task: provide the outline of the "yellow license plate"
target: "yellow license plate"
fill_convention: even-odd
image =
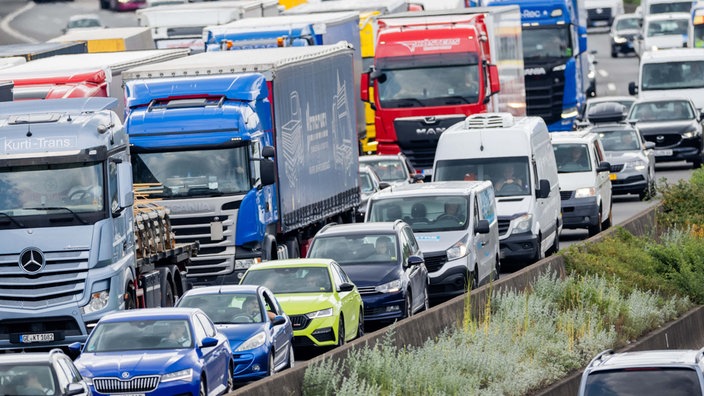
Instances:
[[[609,176],[610,180],[616,180],[617,178],[617,174],[613,173],[612,172]]]

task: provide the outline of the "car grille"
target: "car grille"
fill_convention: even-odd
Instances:
[[[447,256],[445,252],[432,252],[428,253],[424,253],[425,266],[429,272],[436,272],[448,261]]]
[[[310,321],[310,319],[305,315],[293,315],[289,316],[290,319],[292,324],[293,330],[300,330],[304,329],[309,325]]]
[[[624,167],[624,164],[612,164],[610,168],[610,172],[615,173],[622,171]]]
[[[681,135],[677,134],[654,134],[652,135],[647,135],[643,137],[647,140],[655,143],[657,148],[663,148],[667,147],[674,146],[680,143],[681,139]]]
[[[375,286],[361,287],[358,286],[357,288],[360,295],[366,295],[378,293],[376,292],[376,288]]]
[[[560,194],[561,200],[567,200],[571,198],[572,197],[573,191],[560,191]]]
[[[116,393],[139,392],[150,392],[156,389],[159,383],[159,376],[144,376],[142,377],[137,377],[127,380],[122,380],[118,378],[94,378],[93,381],[96,391],[102,393]]]
[[[510,226],[510,219],[503,219],[499,218],[498,221],[498,227],[499,235],[504,235],[508,230]]]

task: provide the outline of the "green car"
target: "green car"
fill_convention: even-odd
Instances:
[[[313,346],[338,346],[363,335],[363,302],[358,290],[343,270],[335,261],[328,259],[290,259],[272,261],[256,264],[247,270],[240,283],[251,285],[263,285],[271,290],[292,322],[294,333],[294,345],[298,347]]]

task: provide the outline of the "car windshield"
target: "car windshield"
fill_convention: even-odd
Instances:
[[[593,372],[588,375],[584,395],[588,396],[623,395],[650,395],[689,396],[702,395],[699,377],[695,370],[686,368],[678,368],[640,367],[636,369],[631,369],[600,371]]]
[[[134,351],[193,348],[193,340],[188,320],[136,320],[98,323],[89,338],[85,347],[85,351],[90,353],[99,352]]]
[[[565,59],[571,57],[573,53],[570,39],[569,26],[560,25],[556,27],[547,28],[543,27],[524,27],[522,35],[524,60],[529,61],[536,61],[548,58]]]
[[[381,181],[388,182],[408,181],[408,176],[404,163],[401,159],[377,159],[373,157],[364,157],[360,159],[360,163],[371,167],[375,172]]]
[[[649,14],[655,14],[668,13],[681,12],[690,13],[692,5],[692,0],[686,1],[671,1],[651,4],[649,8]]]
[[[315,239],[308,257],[315,258],[330,258],[342,265],[368,264],[371,263],[398,263],[399,254],[395,234],[366,234],[364,235],[354,235],[340,236],[318,237]]]
[[[646,121],[663,121],[690,120],[694,118],[694,112],[688,101],[659,101],[657,102],[646,102],[634,104],[628,116],[629,120]]]
[[[689,19],[678,19],[680,20],[672,19],[674,20],[652,21],[648,23],[646,37],[652,37],[668,35],[686,35],[688,30],[689,23]]]
[[[255,293],[241,293],[220,292],[222,293],[204,294],[186,294],[178,303],[178,307],[186,307],[199,308],[204,311],[209,318],[216,324],[231,324],[263,322],[258,297]]]
[[[493,182],[497,197],[523,196],[532,194],[532,182],[530,176],[528,157],[498,157],[494,158],[461,159],[451,160],[438,160],[436,166],[434,180],[439,181],[474,180],[487,180]]]
[[[259,269],[247,271],[239,284],[248,285],[261,285],[265,286],[275,294],[292,293],[332,293],[332,286],[329,273],[327,267],[309,267],[274,268]]]
[[[62,394],[58,389],[55,376],[50,366],[46,363],[29,364],[17,362],[18,363],[5,363],[0,365],[0,394],[5,395],[58,395]]]
[[[411,197],[375,199],[371,203],[369,217],[369,221],[374,222],[393,221],[401,219],[410,224],[414,232],[446,231],[461,230],[466,229],[469,212],[469,201],[465,196],[451,195],[440,195],[430,196],[426,194],[421,196]]]
[[[644,91],[653,90],[660,90],[700,88],[704,88],[704,60],[699,61],[669,61],[666,63],[649,63],[643,64],[641,74],[641,83],[640,90]]]
[[[592,169],[589,155],[588,146],[585,144],[566,144],[553,142],[553,148],[559,173],[567,173],[588,172]]]
[[[155,197],[170,198],[213,196],[242,193],[250,190],[253,183],[249,165],[248,146],[244,146],[235,148],[170,152],[161,152],[133,153],[132,158],[134,169],[134,184],[149,183],[152,187],[149,192]]]
[[[638,133],[632,130],[619,130],[615,131],[600,131],[599,134],[603,149],[608,152],[617,151],[637,151],[641,149]]]
[[[374,192],[374,185],[372,181],[372,179],[368,172],[363,171],[359,173],[359,177],[360,189],[362,193],[368,194]]]
[[[639,30],[640,28],[640,19],[636,17],[632,17],[634,18],[625,18],[619,19],[616,23],[616,29],[617,31],[624,30]]]

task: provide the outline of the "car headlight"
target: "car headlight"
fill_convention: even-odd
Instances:
[[[90,377],[83,376],[84,382],[85,380],[86,385],[91,386],[93,385],[92,378]]]
[[[326,317],[332,316],[333,315],[333,311],[332,307],[327,309],[323,309],[323,310],[316,311],[306,314],[306,316],[310,319]]]
[[[248,259],[243,259],[235,260],[235,268],[236,270],[243,269],[247,269],[251,267],[253,265],[260,262],[260,258],[250,258]]]
[[[462,239],[446,250],[446,253],[448,261],[458,259],[466,256],[469,251],[465,242],[466,236],[462,238]]]
[[[82,314],[88,314],[99,311],[105,308],[109,301],[109,289],[104,291],[96,292],[92,293],[89,301],[86,305],[81,308]]]
[[[395,280],[375,287],[375,290],[380,293],[396,293],[400,291],[402,285],[401,280]]]
[[[647,165],[645,161],[640,160],[636,160],[627,164],[627,166],[634,169],[635,170],[640,171],[646,169]]]
[[[511,219],[512,234],[527,232],[531,230],[532,226],[532,214],[525,214],[512,220]]]
[[[596,196],[596,189],[593,187],[589,187],[587,188],[580,188],[575,190],[575,198],[585,198],[592,197]]]
[[[234,352],[240,352],[254,349],[259,347],[264,344],[266,340],[266,336],[264,332],[259,332],[242,343]]]
[[[614,36],[614,42],[618,44],[622,44],[627,42],[628,41],[626,37],[616,36]]]
[[[590,70],[588,73],[588,78],[590,79],[594,79],[595,77],[595,72],[594,70]]]
[[[189,369],[181,370],[176,372],[165,374],[161,376],[161,382],[177,381],[178,380],[187,381],[191,381],[193,376],[193,369]]]
[[[690,130],[682,134],[682,137],[685,138],[685,139],[694,137],[698,135],[699,133],[699,131],[695,129],[696,130]]]
[[[561,115],[561,118],[565,119],[572,118],[576,117],[578,115],[578,111],[577,107],[571,107],[564,110],[563,111]]]

